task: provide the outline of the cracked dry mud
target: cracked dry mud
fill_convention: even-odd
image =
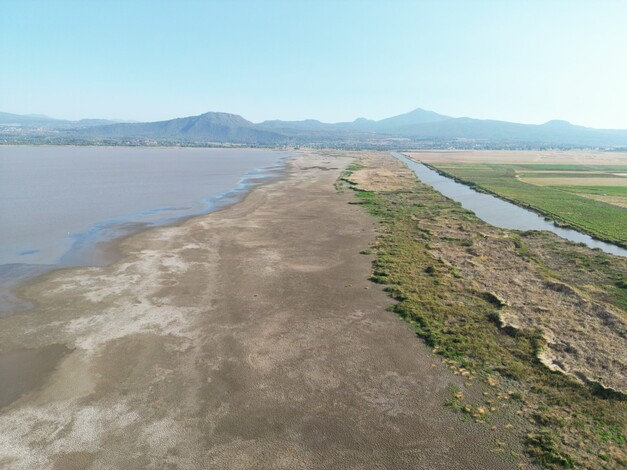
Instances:
[[[369,283],[370,259],[358,253],[375,238],[375,223],[357,206],[348,204],[354,195],[334,191],[333,182],[352,159],[304,155],[291,160],[282,179],[253,190],[242,202],[224,210],[171,227],[150,230],[118,242],[124,258],[109,267],[62,269],[30,282],[21,293],[35,303],[34,309],[0,320],[0,365],[19,379],[24,389],[6,390],[0,416],[0,467],[22,469],[53,468],[318,468],[463,469],[512,468],[516,463],[492,452],[493,441],[485,427],[465,421],[444,407],[450,383],[462,384],[414,335],[409,326],[385,310],[391,300],[376,286]]]

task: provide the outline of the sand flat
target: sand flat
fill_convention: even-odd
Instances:
[[[109,267],[68,269],[48,274],[25,287],[22,294],[36,303],[34,310],[0,319],[0,354],[63,345],[69,350],[46,367],[44,380],[0,410],[0,466],[11,468],[323,468],[428,468],[455,469],[512,468],[516,463],[492,452],[494,441],[486,427],[466,421],[443,406],[450,395],[449,384],[462,384],[417,338],[408,325],[385,310],[391,301],[379,287],[369,283],[370,258],[358,253],[376,238],[376,224],[359,206],[348,204],[355,195],[335,192],[334,181],[352,159],[311,154],[291,160],[283,179],[254,189],[242,202],[221,211],[174,226],[146,231],[120,242],[121,260]]]

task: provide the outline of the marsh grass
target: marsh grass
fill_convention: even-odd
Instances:
[[[492,295],[474,291],[470,284],[461,274],[430,254],[430,244],[461,243],[457,240],[444,240],[423,226],[435,219],[445,220],[449,224],[479,223],[473,215],[427,186],[417,183],[411,190],[390,192],[355,191],[357,201],[381,222],[380,235],[373,249],[376,255],[371,280],[385,285],[386,292],[397,301],[389,309],[413,325],[416,333],[457,373],[471,377],[479,377],[491,387],[500,401],[519,401],[521,415],[532,428],[531,432],[518,428],[530,456],[546,467],[618,468],[627,464],[623,447],[625,440],[622,430],[625,423],[625,404],[623,396],[607,394],[600,390],[580,384],[559,373],[548,370],[536,357],[545,344],[540,332],[500,328],[499,312],[504,306],[501,300]],[[464,403],[463,392],[452,390],[449,406],[473,416],[479,422],[489,413],[478,412],[480,405]],[[520,236],[512,236],[512,242],[520,254],[537,263],[543,262]],[[595,269],[600,269],[598,264],[592,263]]]

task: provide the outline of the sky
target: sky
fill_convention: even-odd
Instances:
[[[217,111],[239,114],[255,123],[268,119],[317,119],[327,122],[350,121],[358,117],[381,119],[420,107],[448,115],[538,124],[556,118],[591,127],[627,129],[627,2],[622,0],[539,0],[535,1],[497,0],[377,1],[277,0],[123,0],[0,0],[0,111],[22,114],[43,114],[64,119],[101,118],[153,121]]]

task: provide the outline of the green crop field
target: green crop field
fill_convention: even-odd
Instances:
[[[627,197],[627,187],[607,186],[563,186],[558,189],[565,191],[581,193],[586,194],[593,194],[613,196],[620,196]]]
[[[552,171],[577,171],[588,172],[592,171],[617,172],[627,172],[627,166],[617,165],[586,165],[564,164],[519,164],[514,166],[518,168],[529,170]]]
[[[623,198],[627,203],[627,176],[627,166],[593,167],[574,165],[530,165],[496,164],[430,164],[435,168],[461,181],[536,211],[561,224],[580,230],[600,239],[627,246],[627,209],[622,205]],[[550,185],[545,185],[547,178],[553,178]],[[607,185],[598,184],[599,180],[608,181]],[[585,177],[589,178],[590,184],[586,184]],[[537,180],[539,184],[530,184]]]

